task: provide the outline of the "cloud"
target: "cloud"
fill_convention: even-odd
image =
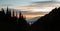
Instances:
[[[20,9],[25,10],[27,10],[33,12],[49,12],[56,7],[59,7],[60,6],[60,2],[54,1],[39,1],[37,2],[33,2],[29,5],[25,6],[21,6]]]
[[[41,15],[48,14],[48,12],[32,12],[26,11],[22,11],[22,14],[25,15]]]
[[[0,4],[0,6],[15,6],[12,4]]]
[[[60,5],[60,1],[58,0],[49,0],[51,1],[47,0],[49,1],[45,0],[43,1],[39,1],[33,2],[29,5],[25,6],[28,7],[55,7]],[[59,2],[58,3],[58,1],[59,1]]]

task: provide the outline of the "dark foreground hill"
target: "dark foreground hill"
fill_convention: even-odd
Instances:
[[[35,23],[31,25],[31,31],[60,31],[60,7],[58,8],[56,8],[52,10],[49,14],[47,14],[44,16],[38,19],[36,23],[35,21]]]

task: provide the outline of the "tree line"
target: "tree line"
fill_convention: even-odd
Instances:
[[[7,6],[6,12],[5,14],[3,7],[0,12],[0,30],[3,31],[28,31],[29,29],[29,25],[26,21],[21,12],[19,12],[19,18],[16,17],[18,16],[17,13],[15,17],[14,14],[15,16],[14,11],[13,9],[13,16],[11,16],[11,11]]]

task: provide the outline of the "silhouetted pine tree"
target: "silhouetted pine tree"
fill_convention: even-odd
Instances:
[[[16,21],[18,22],[17,25],[18,23],[17,29],[21,31],[29,31],[29,23],[28,25],[26,21],[24,17],[23,19],[23,16],[20,11],[19,15],[19,19]]]
[[[3,7],[0,12],[0,21],[4,20],[5,16],[4,18],[5,15]]]
[[[14,13],[14,9],[13,11],[13,17],[11,17],[11,20],[12,24],[16,24],[17,22],[17,20],[18,18],[14,16],[15,14]]]

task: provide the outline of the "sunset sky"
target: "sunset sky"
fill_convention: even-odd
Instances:
[[[43,16],[49,12],[56,7],[59,7],[60,5],[60,0],[0,0],[0,10],[2,8],[6,8],[8,5],[9,8],[16,9],[23,11],[24,12],[22,12],[24,16],[25,14],[26,18],[31,18],[39,16]]]

